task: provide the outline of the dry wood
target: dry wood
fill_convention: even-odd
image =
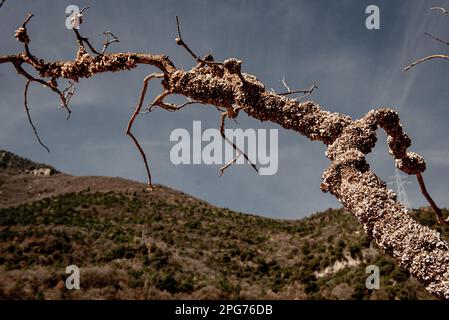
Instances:
[[[17,72],[28,80],[42,84],[58,94],[64,107],[68,108],[67,94],[59,89],[57,80],[64,79],[76,82],[103,72],[114,72],[134,69],[140,64],[153,66],[160,70],[160,74],[153,74],[145,78],[139,101],[129,122],[126,132],[132,138],[144,160],[149,180],[149,187],[152,187],[151,176],[145,154],[131,130],[136,117],[140,114],[149,79],[161,78],[162,92],[149,107],[148,112],[154,107],[160,107],[173,112],[187,105],[177,106],[163,101],[172,94],[184,95],[190,101],[211,105],[219,110],[224,110],[222,119],[228,117],[234,120],[240,110],[256,119],[276,123],[286,129],[293,130],[314,141],[320,141],[327,146],[326,155],[332,163],[324,172],[321,189],[334,195],[348,211],[352,212],[362,224],[366,233],[375,239],[381,250],[393,256],[401,267],[406,269],[426,287],[429,292],[440,298],[449,299],[449,243],[436,231],[421,225],[408,215],[405,208],[397,201],[396,196],[370,169],[365,157],[376,144],[376,128],[383,128],[388,136],[388,144],[397,167],[407,174],[416,175],[426,197],[430,201],[421,175],[426,167],[424,159],[416,153],[406,151],[412,141],[403,131],[398,115],[394,110],[387,108],[372,110],[360,119],[351,119],[349,116],[324,110],[316,103],[311,101],[300,102],[289,98],[284,94],[267,91],[264,86],[255,76],[241,72],[242,61],[233,58],[216,63],[210,55],[201,59],[187,46],[181,36],[178,22],[178,36],[176,40],[197,62],[196,66],[189,70],[178,69],[166,55],[128,52],[124,53],[100,53],[92,47],[86,38],[75,32],[78,43],[78,51],[73,61],[47,61],[33,56],[28,47],[30,40],[26,28],[28,17],[23,26],[16,31],[16,39],[24,44],[24,52],[0,57],[0,63],[10,63],[16,68]],[[37,75],[33,77],[21,67],[25,64],[34,69]],[[86,51],[85,44],[92,53]]]

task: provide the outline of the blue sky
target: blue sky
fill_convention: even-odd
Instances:
[[[449,6],[448,0],[420,1],[126,1],[34,1],[16,0],[7,2],[0,10],[0,54],[16,53],[23,50],[12,35],[30,10],[35,16],[28,25],[32,51],[38,56],[49,60],[72,59],[76,50],[73,33],[65,28],[65,9],[67,5],[90,6],[80,32],[100,45],[103,39],[98,35],[108,29],[120,38],[120,43],[112,45],[110,51],[135,51],[168,54],[177,67],[188,69],[194,65],[193,60],[173,41],[176,34],[175,15],[181,18],[183,37],[198,54],[212,53],[217,60],[235,57],[243,60],[243,71],[253,74],[269,88],[282,91],[280,80],[285,78],[291,88],[307,88],[315,80],[320,87],[310,98],[325,109],[359,118],[374,108],[387,106],[398,109],[405,129],[413,139],[412,149],[425,157],[428,167],[425,176],[431,193],[441,206],[449,206],[449,141],[447,132],[449,117],[449,63],[442,61],[433,61],[417,66],[412,72],[402,73],[403,67],[415,59],[433,53],[447,53],[448,48],[425,36],[424,31],[449,40],[449,18],[428,9],[433,6]],[[11,65],[0,65],[0,147],[40,162],[48,163],[69,174],[117,176],[145,182],[145,170],[135,147],[124,132],[145,76],[154,70],[146,66],[127,72],[100,75],[80,82],[71,105],[74,114],[67,122],[55,96],[33,84],[30,90],[31,113],[42,138],[51,149],[50,155],[38,145],[28,124],[23,107],[23,78],[17,76]],[[219,114],[209,106],[195,105],[174,114],[159,110],[139,118],[134,130],[150,158],[154,181],[184,191],[216,205],[240,211],[280,218],[300,218],[317,211],[341,205],[331,195],[322,193],[319,188],[322,171],[330,164],[324,154],[325,146],[317,142],[312,142],[294,132],[279,130],[279,170],[275,176],[259,176],[246,165],[231,167],[222,178],[218,176],[218,166],[196,165],[172,165],[169,159],[171,131],[177,128],[192,129],[192,121],[201,120],[204,128],[218,128]],[[394,174],[393,159],[388,155],[384,132],[378,132],[379,140],[375,150],[368,158],[375,172],[386,181]],[[370,3],[380,7],[380,30],[366,30],[365,25],[365,9]],[[240,114],[237,124],[229,122],[228,128],[280,128],[275,125],[260,122]],[[417,207],[425,204],[414,178],[406,186],[411,205]],[[147,99],[161,91],[159,86],[152,84]]]

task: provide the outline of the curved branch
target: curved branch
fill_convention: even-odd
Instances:
[[[448,16],[449,16],[449,11],[442,7],[431,7],[430,10],[437,10],[441,11],[443,15]]]
[[[449,225],[449,218],[445,219],[440,209],[436,204],[428,192],[424,182],[424,180],[420,172],[419,174],[416,174],[417,178],[421,191],[431,206],[434,211],[437,215],[440,224],[444,224]]]
[[[50,153],[50,151],[48,147],[42,142],[40,138],[36,128],[31,118],[31,117],[28,105],[28,91],[29,85],[31,82],[31,80],[28,80],[25,85],[24,92],[24,105],[27,115],[28,120],[40,145],[47,150],[48,153]]]
[[[125,133],[130,136],[133,141],[138,149],[143,159],[145,166],[147,174],[148,180],[148,188],[153,191],[154,188],[151,178],[151,174],[146,156],[136,137],[134,135],[131,130],[133,124],[143,105],[143,104],[149,81],[154,78],[161,78],[165,75],[153,73],[146,77],[143,82],[143,86],[138,104],[133,114],[130,119]]]
[[[409,70],[418,64],[433,59],[442,59],[449,60],[449,56],[448,55],[440,54],[433,54],[435,55],[430,55],[425,57],[418,60],[417,60],[403,69],[403,71],[407,71]]]

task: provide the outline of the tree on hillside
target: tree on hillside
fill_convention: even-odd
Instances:
[[[29,14],[15,33],[15,37],[24,47],[23,53],[0,56],[0,64],[10,63],[25,80],[24,93],[24,105],[31,125],[40,143],[45,146],[39,137],[29,114],[27,97],[30,84],[37,83],[53,91],[59,98],[69,117],[71,111],[69,104],[74,92],[74,85],[83,78],[88,78],[102,72],[115,72],[133,69],[142,64],[155,67],[158,71],[147,76],[143,81],[143,86],[136,108],[129,121],[126,131],[138,149],[144,161],[148,178],[148,187],[152,188],[151,176],[146,156],[132,130],[135,119],[143,112],[150,112],[158,107],[173,112],[195,103],[210,105],[220,112],[221,118],[220,131],[224,140],[232,144],[238,155],[244,156],[248,162],[248,157],[224,135],[225,119],[235,119],[241,111],[258,120],[274,122],[286,129],[293,130],[311,139],[323,142],[327,147],[326,155],[332,162],[322,175],[321,191],[332,193],[345,208],[357,217],[367,234],[375,239],[382,251],[394,257],[398,264],[422,283],[430,293],[440,298],[449,299],[449,243],[436,231],[421,225],[408,215],[404,206],[399,203],[395,194],[370,169],[365,157],[375,147],[377,127],[386,131],[389,148],[398,169],[410,175],[415,175],[423,193],[436,213],[440,223],[448,223],[426,190],[422,174],[426,168],[426,163],[420,155],[406,150],[411,144],[411,139],[403,130],[397,113],[388,107],[369,111],[362,119],[352,119],[346,115],[323,110],[318,104],[311,101],[301,102],[290,97],[296,93],[311,94],[316,86],[309,89],[279,93],[268,91],[256,77],[242,71],[242,61],[232,58],[219,63],[210,55],[200,58],[182,38],[178,20],[176,43],[185,50],[197,63],[191,70],[184,70],[176,66],[167,55],[131,52],[121,53],[106,53],[110,44],[119,40],[110,32],[105,33],[106,38],[102,49],[95,48],[77,29],[73,28],[78,47],[75,59],[71,61],[47,61],[32,54],[27,27],[33,15]],[[163,90],[147,107],[143,108],[147,88],[151,80],[159,80]],[[183,95],[187,100],[183,105],[176,105],[165,101],[172,94]],[[435,58],[449,59],[446,55],[423,58],[409,66],[407,70],[419,63]],[[82,22],[84,9],[72,16],[73,24]],[[59,84],[67,80],[68,86],[63,90]],[[234,163],[236,159],[222,168],[221,172]]]

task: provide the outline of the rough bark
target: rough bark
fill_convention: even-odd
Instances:
[[[214,63],[212,57],[205,57],[193,68],[187,71],[176,67],[167,56],[139,53],[89,54],[80,42],[76,58],[72,61],[46,62],[31,55],[28,48],[29,39],[23,26],[16,33],[16,39],[25,44],[25,52],[16,55],[0,56],[0,63],[12,63],[18,72],[29,80],[48,85],[53,91],[58,90],[57,79],[68,79],[76,82],[102,72],[112,72],[132,69],[141,64],[154,66],[161,71],[163,94],[152,103],[170,110],[176,110],[176,106],[164,103],[162,99],[171,94],[180,94],[199,103],[209,104],[226,111],[227,117],[234,118],[241,109],[252,118],[276,123],[286,129],[293,130],[313,140],[319,140],[328,146],[326,154],[332,164],[324,171],[321,189],[334,195],[346,209],[354,214],[363,226],[366,233],[374,238],[382,251],[393,256],[401,267],[407,270],[426,287],[429,292],[437,297],[449,299],[449,243],[436,231],[421,225],[409,216],[404,208],[396,199],[396,195],[371,171],[364,156],[371,151],[376,142],[376,129],[381,126],[387,134],[390,151],[398,168],[408,174],[420,175],[425,169],[425,162],[420,155],[405,150],[410,146],[411,140],[402,130],[397,113],[387,108],[372,110],[362,119],[354,120],[348,116],[323,110],[313,101],[300,102],[269,91],[254,76],[241,72],[241,61],[231,58],[221,63]],[[35,69],[38,76],[32,76],[21,68],[24,63]],[[183,45],[182,40],[177,43]]]

